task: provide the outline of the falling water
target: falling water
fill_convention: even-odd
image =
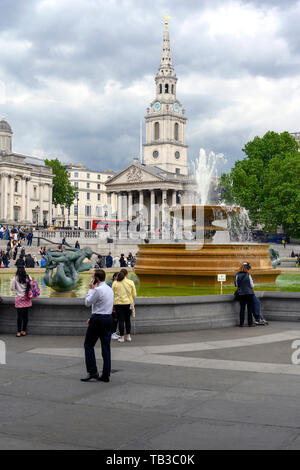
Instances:
[[[206,205],[210,203],[209,198],[210,192],[217,177],[217,168],[220,163],[224,164],[226,161],[222,153],[216,154],[213,152],[211,152],[207,155],[206,151],[201,148],[200,150],[199,157],[194,163],[194,170],[197,186],[197,191],[200,201],[199,201],[202,205]]]
[[[226,159],[222,153],[216,154],[212,151],[208,154],[201,148],[199,153],[199,157],[193,164],[193,168],[197,186],[196,190],[198,202],[202,205],[215,204],[218,195],[212,196],[212,191],[215,190],[218,184],[218,169],[226,164]],[[227,220],[220,220],[216,219],[213,223],[216,227],[222,227],[223,231],[217,231],[213,239],[213,243],[248,242],[252,242],[251,223],[247,211],[243,208],[235,206],[235,210],[230,206],[228,206],[222,202],[219,203],[227,213]]]

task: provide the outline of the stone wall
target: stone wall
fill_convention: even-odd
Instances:
[[[150,298],[138,298],[136,302],[136,318],[133,322],[133,333],[156,333],[197,330],[215,328],[232,327],[238,323],[239,303],[233,301],[233,295],[218,295],[214,296],[206,296]],[[84,299],[44,298],[34,300],[29,317],[29,333],[43,335],[84,335],[86,330],[86,321],[89,317],[91,310],[84,307]],[[263,292],[258,294],[262,303],[262,313],[268,321],[300,321],[300,293]],[[13,298],[5,297],[3,302],[0,306],[0,334],[16,333],[16,314]]]

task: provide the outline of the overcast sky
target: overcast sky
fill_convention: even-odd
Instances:
[[[256,135],[262,136],[267,130],[296,132],[300,129],[300,1],[170,0],[15,0],[0,0],[0,113],[12,126],[14,132],[13,151],[50,158],[57,157],[66,162],[83,163],[92,169],[105,169],[122,170],[139,152],[139,124],[155,94],[154,78],[160,63],[164,17],[166,11],[170,15],[169,26],[173,64],[178,78],[177,97],[186,109],[189,162],[197,157],[201,147],[209,151],[224,153],[228,162],[226,168],[230,168],[236,159],[243,158],[242,146]]]

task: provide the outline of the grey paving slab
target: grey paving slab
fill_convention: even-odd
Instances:
[[[112,389],[107,389],[101,392],[101,394],[95,395],[76,401],[79,404],[87,404],[91,406],[101,406],[112,407],[115,409],[124,409],[138,411],[145,410],[170,414],[177,416],[183,414],[192,408],[194,402],[201,403],[217,395],[217,392],[206,391],[162,386],[163,385],[150,385],[131,383],[126,383]]]
[[[268,426],[248,426],[238,423],[231,423],[203,420],[198,421],[179,423],[167,432],[161,433],[152,438],[142,442],[138,441],[133,441],[123,448],[127,450],[138,449],[162,450],[166,449],[175,450],[177,449],[190,450],[196,449],[201,450],[212,450],[217,449],[224,450],[267,450],[284,449],[288,447],[289,443],[292,443],[297,435],[297,431],[288,429],[272,427],[272,432]]]
[[[20,437],[26,435],[28,439],[36,439],[41,436],[55,447],[57,443],[61,445],[83,446],[98,449],[117,449],[121,447],[131,440],[147,434],[147,433],[156,434],[164,429],[166,430],[173,426],[176,418],[158,413],[152,412],[139,412],[120,410],[107,409],[103,407],[95,407],[79,405],[76,406],[60,404],[51,409],[17,422],[13,425],[9,424],[5,425],[4,433],[13,433],[15,437]],[[1,425],[0,432],[3,430]]]
[[[6,435],[0,432],[0,450],[11,450],[9,451],[17,450],[53,450],[53,443],[49,443],[45,442],[40,438],[34,439],[29,440],[17,438],[12,435]],[[87,447],[71,446],[70,444],[66,445],[60,444],[55,444],[56,450],[87,450]]]
[[[280,397],[258,395],[254,393],[250,394],[241,394],[229,392],[225,392],[221,397],[220,393],[217,398],[213,398],[204,404],[200,404],[187,414],[195,417],[220,420],[234,421],[243,423],[262,424],[272,426],[292,427],[300,430],[300,398],[289,397],[289,400],[284,400]]]
[[[228,348],[209,351],[194,351],[180,353],[180,356],[185,357],[196,357],[228,360],[251,361],[251,362],[277,364],[279,363],[284,364],[291,364],[291,357],[294,350],[291,346],[293,342],[292,340],[286,341],[268,344],[254,345],[243,347],[239,347],[238,351]],[[174,356],[179,355],[178,353],[169,353]]]
[[[133,344],[125,344],[123,350],[118,343],[113,343],[113,372],[110,384],[98,383],[81,383],[80,378],[86,371],[82,352],[83,337],[63,337],[29,336],[20,340],[12,336],[2,336],[7,346],[7,365],[0,365],[0,449],[219,449],[300,449],[300,412],[299,375],[282,375],[280,365],[288,366],[287,355],[290,351],[290,342],[281,339],[300,335],[299,323],[277,324],[264,329],[232,328],[184,333],[135,336]],[[256,372],[251,372],[247,367],[249,360],[256,364],[270,363],[275,367],[273,373]],[[202,367],[197,357],[218,361],[227,360],[227,369]],[[81,356],[71,357],[63,351],[77,348]],[[180,363],[164,363],[162,359],[167,357],[180,359]],[[233,363],[240,361],[246,364],[245,370],[237,370]],[[51,355],[52,348],[61,348],[62,352],[60,356]],[[33,354],[32,350],[47,349],[47,354]],[[99,369],[102,364],[98,347],[97,351]],[[134,354],[145,354],[139,357],[140,362],[135,361]],[[205,350],[208,343],[214,346],[213,350]],[[160,351],[166,346],[166,354]]]

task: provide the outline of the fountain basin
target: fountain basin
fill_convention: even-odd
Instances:
[[[226,244],[213,244],[209,243],[199,244],[177,244],[173,243],[165,244],[154,243],[139,246],[135,271],[143,285],[164,286],[215,286],[219,284],[217,278],[218,274],[226,274],[226,280],[225,285],[233,284],[235,275],[242,263],[248,261],[252,267],[251,274],[255,284],[273,284],[281,271],[272,268],[269,252],[269,246],[264,244],[248,244],[244,243]]]

